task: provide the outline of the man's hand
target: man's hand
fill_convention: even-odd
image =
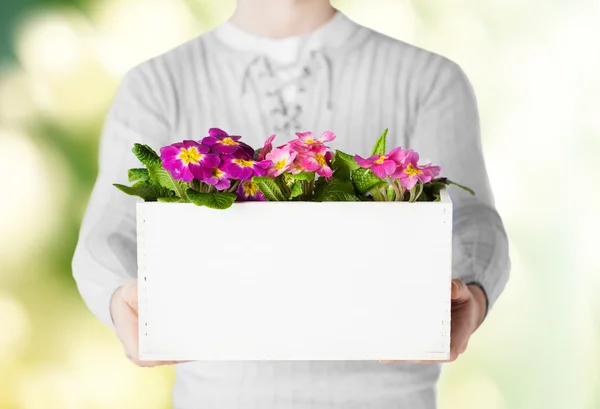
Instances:
[[[136,365],[142,367],[152,367],[162,365],[170,365],[186,361],[140,361],[139,357],[138,314],[138,303],[137,280],[131,280],[116,290],[111,298],[110,309],[113,322],[115,326],[115,331],[124,348],[125,354],[130,361]]]
[[[451,303],[451,336],[450,359],[446,361],[416,361],[420,363],[451,362],[456,360],[466,349],[470,338],[472,334],[480,325],[485,315],[486,303],[485,295],[482,289],[475,285],[466,285],[460,280],[452,280]],[[405,362],[400,361],[387,360],[379,362],[384,363]]]

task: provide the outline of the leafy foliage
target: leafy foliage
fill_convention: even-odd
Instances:
[[[127,194],[140,197],[146,201],[155,201],[159,198],[164,198],[175,197],[175,193],[172,191],[154,183],[147,181],[140,181],[130,187],[125,185],[119,184],[112,184],[117,188]]]
[[[255,177],[251,180],[256,184],[267,200],[272,201],[283,201],[287,200],[280,188],[275,182],[274,180],[269,177]]]
[[[159,156],[150,146],[136,143],[132,150],[138,160],[148,168],[154,168],[160,166],[162,166],[162,162]]]
[[[386,139],[388,131],[387,127],[382,134],[378,139],[372,151],[372,156],[379,155],[384,155],[386,151]]]
[[[137,168],[133,169],[128,170],[128,182],[144,181],[148,180],[150,178],[148,170],[144,168]]]
[[[352,179],[357,192],[360,194],[365,194],[374,188],[382,185],[386,183],[384,180],[378,177],[369,169],[360,168],[352,171]]]
[[[354,187],[351,181],[340,179],[334,179],[328,182],[317,183],[315,189],[315,200],[320,202],[333,201],[357,201],[359,200],[355,193]]]
[[[188,189],[186,193],[189,201],[199,206],[205,206],[214,209],[220,209],[218,210],[226,209],[232,206],[238,196],[234,193],[224,192],[202,193],[196,191],[192,189]]]

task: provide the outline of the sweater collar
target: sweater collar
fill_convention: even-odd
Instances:
[[[239,28],[229,21],[219,26],[214,30],[214,34],[220,41],[233,49],[256,55],[262,55],[279,64],[284,65],[292,64],[299,61],[311,52],[325,48],[336,48],[342,46],[360,26],[348,18],[341,11],[336,11],[333,17],[323,25],[304,35],[277,39],[251,34]]]

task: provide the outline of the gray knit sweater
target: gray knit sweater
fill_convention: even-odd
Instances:
[[[210,127],[219,127],[233,134],[241,134],[246,142],[258,148],[271,133],[277,132],[279,141],[286,141],[297,131],[334,131],[337,136],[331,147],[367,156],[381,130],[389,128],[388,145],[415,149],[423,160],[442,166],[442,174],[474,189],[476,197],[450,187],[454,208],[453,277],[481,284],[491,308],[507,283],[510,266],[507,238],[493,200],[482,154],[477,106],[471,85],[460,67],[448,59],[388,37],[357,24],[338,12],[330,22],[306,36],[277,40],[255,37],[227,23],[133,69],[125,76],[108,113],[101,139],[99,174],[85,215],[73,261],[73,274],[87,307],[103,322],[110,326],[109,297],[125,280],[136,276],[135,198],[119,192],[111,184],[126,183],[127,169],[140,166],[130,150],[136,141],[156,148],[185,139],[201,139]],[[397,364],[385,365],[370,361],[346,361],[287,362],[192,362],[178,365],[173,395],[175,409],[282,408],[433,408],[440,365]]]

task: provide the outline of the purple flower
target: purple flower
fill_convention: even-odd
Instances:
[[[254,154],[253,148],[242,142],[240,142],[241,136],[235,136],[227,134],[226,132],[218,128],[209,128],[209,135],[201,140],[203,144],[211,147],[212,152],[220,154],[232,154],[238,151],[242,152],[249,158],[253,158]]]
[[[230,175],[222,170],[218,167],[214,168],[210,169],[210,173],[202,181],[207,184],[214,185],[217,190],[223,190],[227,189],[232,185],[229,179]]]
[[[264,201],[266,200],[263,194],[258,190],[258,186],[250,180],[246,180],[241,182],[236,192],[238,196],[238,201]]]
[[[242,180],[248,180],[252,178],[252,176],[263,176],[266,174],[267,170],[271,164],[271,160],[256,161],[249,159],[236,157],[235,155],[223,155],[221,167],[223,171],[227,172],[232,178]]]
[[[218,166],[220,160],[218,155],[210,154],[210,148],[209,147],[190,140],[184,140],[184,141],[161,148],[160,155],[163,166],[177,180],[181,180],[188,182],[195,178],[202,180],[206,175],[210,173],[209,169]]]

